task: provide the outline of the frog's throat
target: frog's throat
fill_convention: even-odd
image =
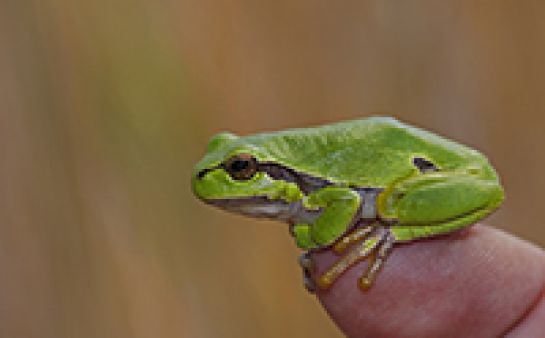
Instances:
[[[314,223],[317,217],[322,213],[322,209],[314,210],[309,210],[304,207],[301,200],[290,202],[278,199],[272,200],[265,196],[257,196],[255,197],[250,197],[223,199],[217,199],[205,200],[205,202],[230,212],[232,212],[258,218],[269,218],[287,222],[291,224],[300,223]]]

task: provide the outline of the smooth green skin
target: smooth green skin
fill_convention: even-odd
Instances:
[[[371,117],[312,128],[297,129],[240,137],[227,133],[218,134],[209,142],[207,155],[196,165],[193,176],[193,190],[198,197],[205,200],[216,199],[231,199],[260,196],[292,202],[302,200],[304,206],[310,209],[323,208],[323,212],[313,224],[296,224],[292,229],[298,246],[304,249],[318,248],[332,244],[350,227],[361,203],[359,194],[351,188],[358,187],[384,188],[377,198],[377,210],[379,218],[392,223],[390,229],[397,243],[451,232],[468,226],[487,215],[503,202],[503,191],[495,171],[484,156],[477,151],[429,132],[400,122],[390,117]],[[197,173],[206,168],[213,168],[238,153],[250,153],[259,161],[279,163],[301,173],[329,180],[334,184],[305,196],[296,184],[275,180],[262,172],[247,181],[235,181],[222,168],[214,169],[201,179],[196,178]],[[412,162],[414,157],[422,157],[432,162],[440,169],[436,172],[421,173]]]

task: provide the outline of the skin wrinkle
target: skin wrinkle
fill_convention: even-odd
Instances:
[[[504,337],[515,337],[519,336],[518,331],[525,328],[523,327],[528,324],[528,322],[541,307],[545,308],[545,280],[541,291],[535,300],[521,316],[521,317],[508,327],[507,328],[502,335]],[[541,330],[545,330],[543,327]]]
[[[545,298],[545,283],[544,286],[540,293],[536,298],[517,320],[506,328],[504,332],[501,336],[504,337],[512,337],[516,332],[519,329],[526,324],[529,319],[534,313],[539,306],[542,306]]]
[[[357,288],[356,281],[365,264],[360,264],[350,270],[329,290],[317,295],[340,328],[351,337],[365,337],[362,332],[366,332],[371,337],[405,337],[447,336],[481,337],[496,336],[506,330],[504,323],[515,323],[535,301],[545,280],[545,256],[539,249],[495,229],[476,225],[469,231],[395,247],[391,256],[370,291],[364,294]],[[317,258],[319,273],[336,258],[330,253]],[[527,276],[528,270],[533,272]]]

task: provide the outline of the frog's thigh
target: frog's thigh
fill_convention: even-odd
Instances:
[[[459,177],[444,181],[424,185],[407,193],[397,204],[397,225],[393,226],[391,230],[395,237],[396,241],[405,241],[419,238],[448,233],[470,225],[486,216],[501,203],[503,193],[500,186],[494,182],[482,180],[471,177]]]
[[[343,234],[346,230],[353,222],[360,205],[360,195],[350,188],[336,187],[327,187],[310,194],[305,204],[311,208],[324,208],[321,214],[316,220],[311,229],[311,235],[313,240],[320,245],[328,245],[334,242],[339,236]]]

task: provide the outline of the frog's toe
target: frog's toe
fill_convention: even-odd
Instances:
[[[310,252],[306,252],[301,254],[298,261],[302,269],[303,280],[303,284],[306,290],[311,293],[315,293],[316,288],[316,284],[312,278],[312,273],[315,269],[315,264],[311,256]]]
[[[359,279],[358,284],[362,290],[366,291],[371,287],[377,274],[382,266],[387,257],[391,250],[395,242],[395,238],[392,233],[388,231],[383,239],[380,244],[377,250],[373,254],[366,271]]]
[[[308,271],[304,271],[303,274],[303,284],[306,290],[310,293],[315,293],[316,291],[316,284],[314,280],[312,278],[310,274]]]
[[[333,252],[340,254],[344,252],[347,248],[355,243],[360,241],[366,238],[372,231],[376,224],[372,223],[362,227],[357,227],[351,232],[342,237],[336,242],[332,248]]]
[[[311,256],[310,252],[306,252],[302,254],[299,257],[298,261],[300,266],[305,270],[307,270],[312,271],[314,268],[314,262]]]

